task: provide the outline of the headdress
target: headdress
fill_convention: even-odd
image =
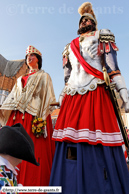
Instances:
[[[34,154],[34,145],[32,140],[24,128],[20,123],[18,123],[12,126],[5,126],[0,129],[0,153],[12,156],[16,158],[24,160],[34,164],[38,166],[39,166],[39,164],[36,160]]]
[[[26,51],[26,55],[33,53],[40,55],[42,58],[42,55],[40,51],[33,46],[31,45],[27,47]]]
[[[92,4],[90,2],[86,2],[84,3],[79,7],[78,12],[81,16],[79,23],[80,24],[83,18],[83,17],[87,17],[87,19],[89,19],[93,20],[96,26],[97,26],[97,22],[96,17],[92,8]]]

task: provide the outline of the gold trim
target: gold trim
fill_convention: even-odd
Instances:
[[[86,90],[84,88],[79,91],[83,93],[86,91]]]
[[[114,42],[115,42],[115,36],[113,35],[101,35],[101,33],[99,39],[101,42],[105,42],[108,43],[109,41]]]
[[[94,83],[93,85],[92,83],[90,86],[91,89],[94,89],[95,87]]]
[[[104,79],[107,86],[111,85],[110,84],[110,81],[109,76],[105,67],[103,67],[103,69]]]

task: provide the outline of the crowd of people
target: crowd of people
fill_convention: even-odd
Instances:
[[[6,99],[0,109],[0,122],[3,126],[0,132],[0,187],[5,186],[15,186],[19,183],[24,186],[62,186],[62,194],[105,194],[128,194],[129,190],[129,173],[123,150],[124,142],[120,128],[110,96],[109,90],[105,89],[106,85],[103,70],[106,69],[109,79],[116,84],[116,89],[119,93],[122,100],[126,112],[129,112],[129,103],[127,90],[125,82],[117,63],[117,53],[118,49],[115,43],[114,34],[109,30],[105,29],[97,30],[97,21],[91,3],[85,2],[79,7],[78,11],[81,16],[79,22],[78,37],[67,44],[63,52],[63,60],[64,78],[65,82],[64,87],[59,97],[59,103],[60,111],[56,123],[55,128],[52,127],[51,114],[55,107],[50,105],[56,102],[51,76],[42,69],[42,54],[38,49],[31,45],[26,49],[25,61],[27,69],[27,73],[18,78],[11,92]],[[16,165],[19,169],[18,176],[15,168]],[[3,178],[5,176],[8,181]]]

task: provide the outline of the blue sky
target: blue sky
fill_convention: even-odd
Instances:
[[[78,13],[78,7],[85,1],[79,0],[80,1],[64,0],[9,0],[0,1],[0,28],[0,54],[4,56],[6,59],[11,60],[23,59],[25,55],[25,51],[28,45],[33,45],[42,52],[43,60],[43,69],[50,74],[52,79],[55,93],[57,101],[60,93],[64,86],[64,81],[62,65],[62,53],[64,48],[67,43],[71,42],[71,40],[77,37],[78,24],[80,16]],[[119,0],[93,0],[89,2],[91,2],[98,21],[98,29],[110,29],[114,33],[117,45],[119,49],[118,53],[118,61],[119,67],[123,76],[124,76],[127,87],[129,90],[129,26],[128,22],[129,18],[129,2],[126,0],[121,1]]]

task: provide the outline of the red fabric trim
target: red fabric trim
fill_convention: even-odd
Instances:
[[[71,44],[71,48],[74,54],[77,58],[80,63],[86,72],[94,76],[95,77],[99,78],[100,79],[104,80],[103,73],[91,66],[87,63],[81,55],[80,52],[79,41],[79,37],[75,38],[77,39],[72,40]]]
[[[68,60],[68,58],[67,57],[63,57],[63,67],[67,64]]]
[[[127,160],[128,159],[128,155],[126,149],[124,152],[125,159]]]
[[[114,42],[110,42],[111,46],[112,46],[113,50],[118,51],[119,50],[115,43]]]
[[[104,49],[103,42],[99,42],[99,54],[103,54],[104,53]]]
[[[105,51],[106,53],[110,52],[110,47],[109,42],[106,43],[105,41]]]
[[[65,142],[69,143],[73,142],[74,143],[79,143],[84,142],[89,144],[92,145],[102,144],[104,146],[114,146],[112,147],[117,146],[121,146],[125,143],[124,142],[116,143],[103,143],[102,141],[92,142],[85,139],[82,139],[77,141],[72,139],[72,142],[71,139],[72,138],[70,138],[66,137],[68,138],[58,139],[55,140],[55,138],[52,138],[52,140],[60,142]]]

